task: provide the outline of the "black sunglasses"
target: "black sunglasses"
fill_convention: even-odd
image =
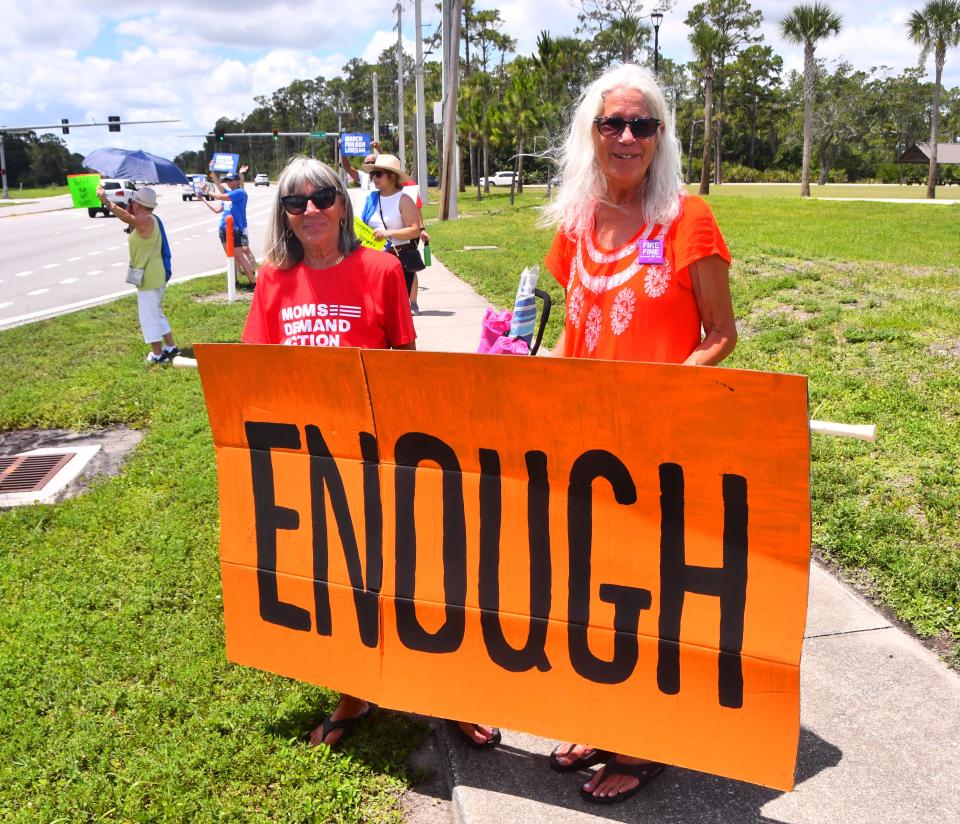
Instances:
[[[329,186],[316,190],[309,195],[295,194],[280,197],[280,202],[287,213],[293,215],[300,215],[306,212],[308,200],[318,209],[329,209],[334,203],[338,194],[336,187]]]
[[[375,178],[389,174],[387,171],[378,169],[373,169],[369,174],[371,178]]]
[[[619,138],[628,125],[634,138],[639,138],[643,139],[652,137],[657,131],[661,122],[658,118],[646,117],[627,119],[614,116],[608,117],[600,116],[593,119],[600,136],[607,138]]]

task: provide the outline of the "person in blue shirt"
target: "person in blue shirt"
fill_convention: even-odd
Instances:
[[[221,178],[211,169],[211,177],[216,189],[210,196],[215,200],[222,201],[217,207],[211,206],[204,198],[199,198],[213,211],[220,214],[219,236],[222,244],[226,247],[226,217],[229,213],[233,217],[234,245],[234,255],[239,267],[251,285],[255,283],[256,271],[256,261],[249,247],[246,212],[248,196],[244,189],[244,175],[249,167],[245,165],[239,168],[238,173],[227,173]]]

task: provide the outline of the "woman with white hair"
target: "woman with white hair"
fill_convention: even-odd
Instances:
[[[608,70],[583,92],[561,155],[563,183],[555,200],[544,211],[543,222],[558,229],[544,263],[565,289],[566,322],[556,352],[565,356],[706,366],[720,363],[735,347],[737,336],[728,277],[730,253],[705,201],[686,194],[680,173],[680,149],[661,90],[649,70],[627,63]],[[553,769],[571,772],[605,760],[604,765],[580,790],[590,802],[609,804],[625,801],[663,771],[664,764],[575,744],[560,744],[549,757]]]

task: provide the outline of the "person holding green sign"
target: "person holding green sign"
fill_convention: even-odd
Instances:
[[[101,204],[127,225],[129,255],[130,259],[127,281],[137,287],[138,316],[145,342],[152,348],[146,359],[149,365],[169,363],[180,353],[175,344],[170,325],[162,309],[162,302],[167,280],[163,254],[162,232],[159,220],[153,213],[157,203],[156,193],[150,188],[139,189],[132,196],[128,210],[108,200],[102,186],[96,190]]]

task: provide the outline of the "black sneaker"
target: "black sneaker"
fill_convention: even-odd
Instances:
[[[164,347],[161,357],[164,361],[172,362],[175,357],[181,354],[181,350],[175,346],[168,349]]]

